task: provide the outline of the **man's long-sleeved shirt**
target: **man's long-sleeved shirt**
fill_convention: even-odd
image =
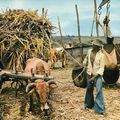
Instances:
[[[95,59],[93,65],[93,67],[91,61],[90,62],[90,57],[92,50],[91,48],[89,51],[88,49],[88,53],[83,62],[83,66],[84,64],[87,68],[87,71],[88,75],[95,75],[100,74],[98,75],[103,75],[104,69],[104,55],[101,51],[100,49],[96,54]]]

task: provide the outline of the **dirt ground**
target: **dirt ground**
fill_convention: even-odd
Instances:
[[[120,117],[120,87],[115,87],[117,86],[111,87],[103,87],[104,97],[106,114],[105,115],[101,115],[95,114],[93,109],[88,110],[84,110],[84,98],[86,89],[82,88],[79,88],[73,85],[72,78],[71,79],[72,68],[66,68],[62,69],[58,69],[52,70],[52,76],[54,76],[54,79],[57,83],[58,87],[53,90],[52,92],[52,96],[50,102],[52,106],[52,111],[49,119],[52,120],[120,120],[119,115]],[[25,93],[21,91],[22,92],[18,92],[18,97],[15,97],[15,92],[11,87],[10,89],[9,83],[7,83],[3,86],[4,88],[1,95],[0,96],[0,120],[42,120],[42,113],[37,112],[33,113],[28,112],[28,108],[29,106],[27,98],[25,97]]]

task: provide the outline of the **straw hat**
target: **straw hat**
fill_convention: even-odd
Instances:
[[[100,46],[100,48],[103,44],[102,40],[101,42],[98,38],[96,39],[92,42],[92,45]]]

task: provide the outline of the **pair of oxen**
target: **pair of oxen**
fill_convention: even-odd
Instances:
[[[26,92],[28,96],[29,94],[30,100],[30,106],[29,111],[33,111],[34,109],[33,99],[33,95],[31,94],[36,93],[36,95],[39,102],[40,100],[41,110],[43,111],[47,111],[49,110],[48,99],[50,91],[51,85],[51,84],[55,84],[56,86],[56,82],[54,80],[50,80],[48,81],[45,79],[38,79],[33,82],[29,82],[27,86],[26,87]],[[41,74],[45,76],[45,78],[46,78],[51,75],[51,70],[48,63],[41,59],[34,57],[29,59],[28,59],[26,63],[25,72],[26,73],[30,73],[31,75],[31,73],[36,75],[37,74]]]

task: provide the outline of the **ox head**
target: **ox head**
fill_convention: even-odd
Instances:
[[[49,93],[49,88],[51,84],[55,84],[56,85],[55,81],[51,80],[47,82],[45,82],[45,81],[41,79],[37,79],[37,80],[34,81],[36,82],[30,83],[26,86],[26,93],[28,93],[28,95],[31,94],[36,91],[39,95],[41,103],[41,108],[42,112],[44,109],[45,111],[49,109],[49,107],[47,103],[47,101]]]

